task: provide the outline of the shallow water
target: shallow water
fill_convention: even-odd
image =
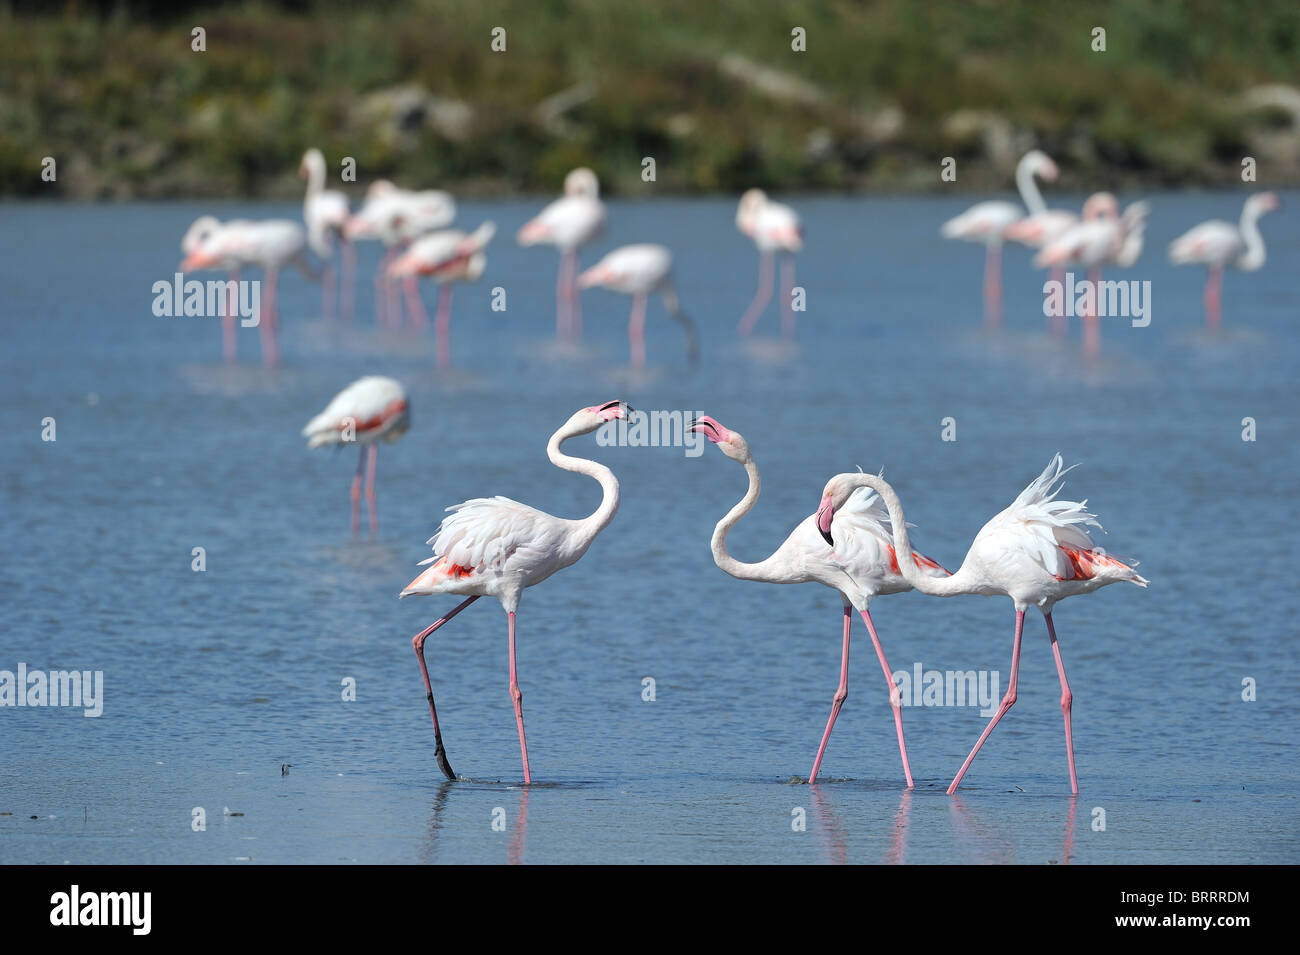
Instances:
[[[937,239],[937,225],[967,203],[949,199],[800,199],[808,236],[797,280],[808,292],[795,347],[738,344],[733,328],[754,290],[756,255],[734,230],[731,201],[612,202],[609,232],[583,261],[626,241],[662,241],[675,249],[680,296],[702,328],[703,363],[685,368],[678,328],[651,306],[647,373],[627,370],[626,300],[600,291],[585,293],[586,350],[570,356],[553,347],[555,256],[510,241],[537,202],[463,203],[462,225],[493,217],[500,227],[483,281],[455,292],[452,375],[437,375],[428,338],[374,330],[370,283],[378,250],[363,245],[355,326],[323,323],[318,290],[292,272],[281,281],[285,367],[261,371],[254,328],[240,331],[241,366],[223,368],[216,320],[155,318],[151,285],[174,272],[179,235],[196,214],[296,216],[296,206],[1,205],[3,426],[0,668],[103,670],[103,716],[88,720],[75,708],[0,708],[0,860],[11,862],[1297,862],[1298,852],[1295,613],[1297,428],[1295,409],[1298,195],[1262,223],[1271,258],[1261,273],[1227,276],[1223,336],[1202,333],[1200,272],[1167,265],[1164,244],[1206,217],[1236,218],[1239,195],[1154,196],[1147,254],[1125,277],[1152,281],[1152,324],[1104,323],[1101,360],[1082,359],[1077,326],[1063,346],[1047,336],[1038,274],[1023,249],[1007,252],[1005,331],[980,333],[981,249]],[[587,437],[565,447],[606,461],[623,481],[622,509],[582,562],[526,594],[519,616],[519,665],[535,785],[524,791],[507,685],[505,618],[494,602],[480,601],[429,641],[428,652],[451,763],[468,778],[448,785],[440,776],[410,636],[454,605],[452,598],[398,600],[447,504],[497,492],[570,517],[596,507],[596,484],[548,465],[545,438],[577,408],[617,397],[640,409],[704,410],[747,436],[765,478],[762,500],[730,536],[732,553],[756,561],[812,509],[831,473],[884,467],[902,496],[919,548],[954,568],[980,524],[1007,504],[1057,450],[1083,466],[1069,476],[1066,496],[1087,497],[1107,528],[1106,548],[1139,559],[1151,589],[1117,586],[1062,604],[1055,615],[1073,691],[1080,797],[1070,799],[1054,665],[1041,618],[1028,616],[1018,702],[987,743],[954,799],[942,792],[986,722],[976,706],[916,706],[903,710],[916,791],[905,792],[885,685],[860,622],[856,625],[849,693],[816,786],[804,785],[838,678],[840,600],[817,585],[781,588],[730,579],[711,563],[711,526],[745,492],[744,472],[713,449],[601,447]],[[1014,614],[1007,599],[881,597],[871,608],[894,670],[996,670],[1005,689]],[[347,525],[353,455],[305,451],[298,430],[338,389],[365,373],[393,374],[412,390],[413,430],[379,454],[379,538],[353,541]],[[192,548],[205,547],[207,571],[191,571]],[[1255,418],[1258,441],[1242,441],[1242,418]],[[507,290],[507,311],[489,309],[496,286]],[[957,441],[941,441],[943,418],[955,418]],[[57,441],[41,441],[45,417],[56,419]],[[343,679],[355,679],[356,702],[341,701]],[[1256,681],[1257,701],[1241,701],[1244,678]],[[758,334],[776,336],[775,304]]]

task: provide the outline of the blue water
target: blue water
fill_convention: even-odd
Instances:
[[[342,330],[321,320],[319,291],[294,272],[281,281],[285,367],[261,371],[254,328],[240,331],[241,365],[223,368],[216,320],[155,318],[151,284],[172,277],[180,233],[197,214],[296,216],[296,205],[1,205],[0,422],[8,439],[0,471],[0,668],[103,670],[103,716],[68,708],[0,708],[0,860],[8,862],[1235,862],[1298,862],[1295,617],[1298,438],[1295,398],[1299,195],[1263,222],[1270,260],[1259,274],[1227,276],[1222,337],[1201,332],[1202,272],[1167,265],[1164,244],[1198,220],[1238,216],[1240,195],[1154,195],[1147,255],[1125,277],[1152,281],[1151,326],[1105,321],[1101,359],[1082,359],[1077,326],[1064,346],[1047,337],[1038,274],[1022,249],[1007,252],[1005,331],[980,333],[981,249],[937,239],[937,225],[970,199],[801,199],[808,238],[797,280],[808,292],[796,350],[738,344],[733,328],[753,292],[757,258],[734,228],[732,201],[611,202],[609,231],[584,261],[620,243],[657,240],[674,248],[681,299],[701,326],[704,359],[694,372],[682,362],[679,330],[652,305],[647,373],[627,370],[626,299],[596,290],[584,295],[587,352],[560,356],[553,342],[555,256],[510,241],[537,202],[463,203],[462,225],[493,217],[501,227],[481,283],[457,289],[453,318],[454,374],[438,376],[426,338],[374,329],[370,280],[378,249],[362,247],[356,325]],[[601,448],[589,437],[567,447],[609,463],[622,481],[623,507],[581,563],[527,593],[519,615],[519,665],[535,785],[524,790],[507,684],[505,615],[481,600],[429,642],[429,659],[456,784],[441,779],[410,636],[453,605],[453,598],[398,600],[447,504],[498,492],[568,517],[589,513],[599,500],[595,483],[549,466],[544,441],[577,408],[618,397],[640,409],[704,410],[747,437],[765,478],[762,500],[730,537],[732,553],[751,561],[770,553],[839,470],[885,468],[901,494],[919,546],[952,568],[984,520],[1006,505],[1057,450],[1083,466],[1069,476],[1067,496],[1086,497],[1107,527],[1106,548],[1139,561],[1151,589],[1117,586],[1061,604],[1055,615],[1072,687],[1080,796],[1069,796],[1056,674],[1041,618],[1028,617],[1017,704],[986,744],[955,799],[942,793],[987,720],[972,705],[904,709],[916,791],[905,792],[884,682],[860,623],[855,630],[849,695],[815,787],[791,782],[808,772],[838,678],[840,600],[820,586],[776,587],[730,579],[711,563],[712,524],[744,494],[744,472],[711,447],[691,458],[680,448]],[[1007,599],[883,596],[871,608],[894,670],[998,670],[1005,689],[1014,614]],[[379,538],[352,540],[347,523],[353,455],[305,451],[298,429],[340,388],[365,373],[393,374],[411,389],[413,429],[379,454]],[[493,287],[507,290],[506,312],[490,310]],[[191,571],[192,548],[206,548],[206,572]],[[955,418],[957,441],[940,440],[945,417]],[[55,418],[57,441],[42,441],[43,418]],[[1256,420],[1257,441],[1242,441],[1244,417]],[[642,701],[643,678],[655,679],[656,700]],[[758,334],[777,334],[773,304]]]

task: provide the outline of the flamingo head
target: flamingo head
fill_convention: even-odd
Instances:
[[[700,415],[690,424],[689,432],[702,434],[710,441],[717,446],[722,453],[733,460],[746,464],[751,457],[747,443],[741,434],[728,429],[714,418],[707,415]]]
[[[1109,219],[1117,219],[1119,215],[1118,201],[1114,195],[1108,192],[1098,192],[1090,196],[1085,202],[1082,212],[1082,219],[1091,220],[1104,218]]]
[[[1040,150],[1033,150],[1027,153],[1023,160],[1034,175],[1046,181],[1055,181],[1059,175],[1059,168],[1053,160],[1045,153]]]
[[[1271,192],[1264,192],[1251,197],[1248,201],[1256,206],[1260,213],[1275,211],[1280,208],[1280,201],[1275,193]]]
[[[736,221],[737,228],[745,235],[752,234],[755,220],[767,202],[767,197],[763,189],[751,188],[742,194],[737,208]]]
[[[308,179],[315,169],[319,169],[322,179],[325,171],[325,158],[319,149],[311,148],[305,152],[300,162],[298,173],[300,178]]]
[[[857,485],[852,482],[853,474],[846,473],[834,476],[825,485],[815,518],[817,530],[830,546],[835,547],[831,531],[835,513],[849,500]]]
[[[567,174],[564,183],[564,195],[569,196],[583,196],[595,199],[599,197],[599,182],[594,172],[585,166],[574,169]]]
[[[573,428],[572,435],[586,434],[597,429],[606,423],[617,419],[626,420],[635,412],[624,400],[616,399],[600,405],[596,405],[581,409],[570,418],[569,426]]]

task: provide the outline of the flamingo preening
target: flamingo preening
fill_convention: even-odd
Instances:
[[[369,186],[363,206],[350,217],[343,231],[344,237],[351,239],[378,239],[386,248],[376,272],[375,281],[376,304],[375,308],[376,320],[395,327],[401,325],[401,301],[392,291],[389,267],[405,245],[421,235],[448,227],[456,217],[456,202],[450,194],[439,190],[410,191],[402,189],[385,180],[378,180]],[[403,284],[408,306],[419,300],[415,278],[408,275]],[[417,321],[424,315],[421,308],[412,318]]]
[[[596,286],[633,296],[633,305],[628,328],[632,368],[644,369],[646,359],[644,328],[649,294],[658,292],[669,315],[683,327],[686,338],[687,361],[693,365],[698,359],[698,338],[693,320],[682,310],[672,279],[672,255],[666,247],[652,244],[640,244],[620,247],[612,251],[578,277],[577,284],[580,289]]]
[[[1093,292],[1093,309],[1082,316],[1084,331],[1084,352],[1087,357],[1096,358],[1100,352],[1100,327],[1097,311],[1097,302],[1100,295],[1102,267],[1109,264],[1128,269],[1135,264],[1143,248],[1145,224],[1149,209],[1145,201],[1132,202],[1120,216],[1116,198],[1110,193],[1103,192],[1092,195],[1085,204],[1082,221],[1066,230],[1042,247],[1032,261],[1037,268],[1050,267],[1063,270],[1067,265],[1077,265],[1088,269]]]
[[[817,582],[838,591],[843,602],[842,660],[839,685],[832,702],[832,708],[808,780],[814,783],[831,733],[847,693],[850,634],[853,609],[860,614],[866,626],[885,675],[907,787],[913,786],[901,718],[901,698],[867,607],[875,595],[904,592],[913,588],[900,573],[891,538],[890,519],[875,493],[865,490],[853,492],[833,519],[834,548],[828,550],[818,528],[819,513],[806,517],[772,555],[757,563],[743,563],[730,555],[725,544],[730,529],[753,508],[761,489],[760,475],[745,439],[707,415],[697,418],[690,431],[703,434],[728,457],[744,466],[750,485],[743,499],[717,523],[710,543],[716,566],[735,578],[782,584]],[[931,559],[919,554],[910,555],[918,574],[929,577],[947,576],[947,572]]]
[[[1195,264],[1207,266],[1209,270],[1204,296],[1207,326],[1215,332],[1222,326],[1221,293],[1224,268],[1230,266],[1243,271],[1256,271],[1265,264],[1266,252],[1257,222],[1263,214],[1279,208],[1280,202],[1274,193],[1265,192],[1250,196],[1244,204],[1239,223],[1235,225],[1221,220],[1207,221],[1193,228],[1172,242],[1169,247],[1170,260],[1176,264]]]
[[[923,574],[914,561],[902,505],[893,487],[877,475],[843,473],[826,483],[816,517],[818,530],[832,547],[837,547],[835,516],[858,488],[867,487],[879,494],[888,512],[898,564],[903,577],[919,592],[944,597],[962,594],[1003,595],[1013,598],[1016,615],[1010,676],[1006,695],[947,790],[952,795],[986,739],[1017,698],[1018,671],[1025,610],[1036,605],[1044,615],[1059,677],[1070,779],[1073,793],[1078,793],[1071,725],[1072,694],[1068,684],[1052,618],[1052,607],[1064,597],[1091,592],[1109,583],[1127,581],[1146,588],[1148,582],[1129,565],[1097,548],[1085,527],[1101,527],[1084,502],[1056,500],[1066,469],[1058,453],[1042,473],[1004,510],[986,523],[976,536],[960,568],[950,576],[940,578]]]
[[[520,245],[529,246],[540,244],[555,246],[561,252],[561,261],[557,278],[557,338],[574,339],[581,337],[582,322],[580,300],[576,283],[578,250],[601,233],[606,220],[605,208],[599,197],[599,181],[591,170],[584,167],[572,170],[566,177],[563,196],[547,205],[538,215],[520,228],[516,238]]]
[[[795,276],[794,254],[802,251],[804,231],[797,213],[788,205],[771,201],[761,189],[750,189],[743,194],[737,207],[736,228],[754,242],[760,254],[759,278],[756,294],[740,321],[738,328],[742,336],[748,336],[771,299],[775,282],[775,258],[781,255],[781,319],[783,335],[793,337],[795,320],[791,297]]]
[[[401,256],[388,267],[389,276],[414,282],[416,276],[429,277],[438,284],[439,292],[435,323],[436,363],[440,371],[450,368],[450,315],[453,282],[476,282],[486,267],[486,248],[495,232],[495,224],[487,221],[470,234],[455,230],[442,230],[424,235],[415,240]],[[428,323],[417,289],[411,298],[409,306],[416,323],[423,327]]]
[[[333,398],[322,412],[311,419],[301,432],[308,440],[308,448],[355,443],[360,447],[360,456],[351,488],[352,513],[351,522],[353,535],[358,534],[363,470],[366,471],[366,494],[371,535],[377,534],[377,514],[374,485],[379,440],[394,442],[409,428],[410,417],[406,392],[400,383],[391,378],[380,376],[366,376],[354,382]]]
[[[352,241],[342,234],[350,214],[347,197],[340,191],[325,188],[326,166],[324,157],[319,149],[312,148],[305,152],[300,163],[299,175],[307,180],[303,211],[308,244],[323,264],[322,287],[322,314],[330,319],[334,304],[334,284],[331,264],[334,241],[339,240],[342,269],[340,281],[341,312],[350,320],[353,315],[356,256]]]
[[[431,565],[401,591],[400,597],[449,593],[468,597],[411,640],[421,669],[435,733],[435,757],[447,779],[456,779],[445,753],[424,652],[425,640],[480,596],[496,596],[508,616],[509,690],[515,710],[525,784],[531,781],[522,710],[522,695],[517,680],[515,633],[516,614],[522,591],[581,559],[599,532],[611,522],[619,506],[619,483],[608,467],[591,460],[573,457],[560,451],[564,441],[594,431],[609,420],[626,419],[631,410],[622,400],[579,410],[548,439],[547,456],[556,467],[595,478],[602,488],[602,502],[590,516],[580,519],[562,519],[501,496],[473,499],[446,509],[450,512],[429,542],[435,555],[421,563]]]
[[[1001,250],[1006,229],[1022,218],[1022,211],[1013,203],[1001,200],[988,200],[976,204],[958,216],[944,223],[940,234],[946,238],[982,243],[986,249],[984,285],[985,323],[989,329],[1000,326],[1002,302],[1001,281]],[[1045,154],[1037,149],[1023,155],[1017,166],[1015,178],[1022,199],[1030,215],[1038,215],[1048,210],[1035,181],[1036,176],[1049,181],[1056,179],[1059,173],[1057,165]]]
[[[264,269],[264,283],[258,317],[264,363],[269,367],[277,366],[279,360],[277,287],[279,271],[287,264],[294,264],[308,276],[316,277],[306,261],[303,226],[291,220],[234,220],[209,229],[194,239],[180,267],[182,272],[200,269],[252,267]],[[227,332],[227,358],[233,355],[233,337]],[[227,330],[232,327],[233,312],[226,308],[225,321]]]

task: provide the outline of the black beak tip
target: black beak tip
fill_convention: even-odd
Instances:
[[[824,540],[832,547],[834,547],[834,542],[831,534],[829,531],[819,530],[819,531]]]

